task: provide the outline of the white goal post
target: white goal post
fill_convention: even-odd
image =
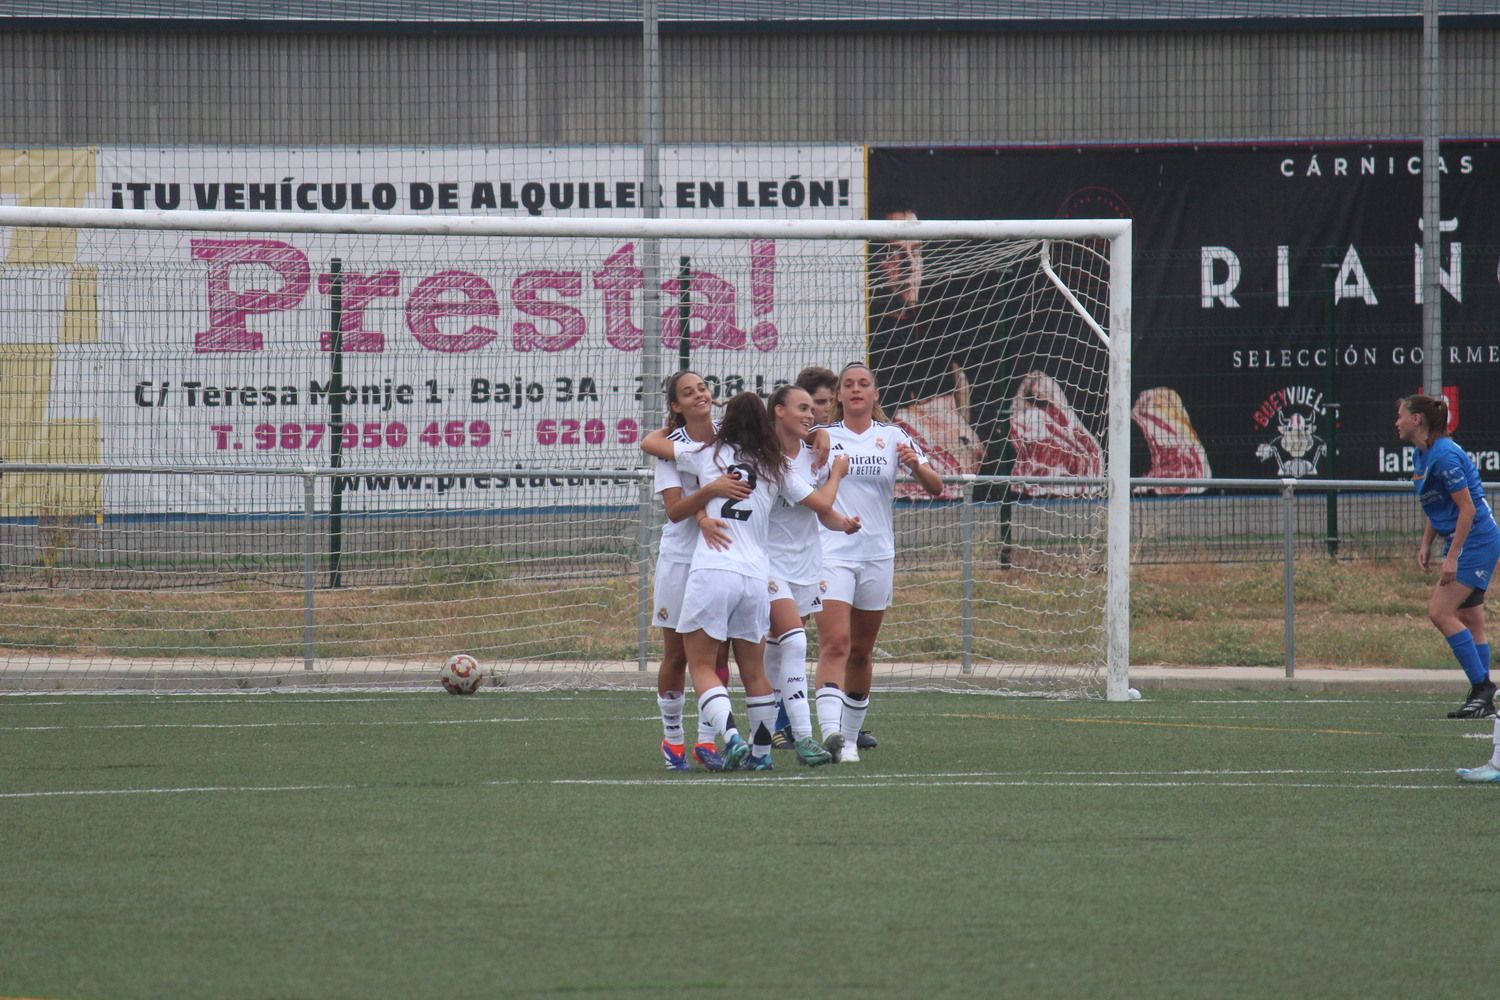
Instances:
[[[877,648],[877,685],[1054,693],[1092,690],[1125,701],[1129,687],[1131,223],[1119,220],[937,221],[734,221],[149,211],[0,206],[0,576],[0,690],[49,686],[192,686],[196,683],[432,683],[450,652],[474,652],[503,685],[602,685],[639,681],[655,652],[648,578],[660,512],[633,441],[663,420],[662,377],[685,366],[704,373],[721,399],[743,389],[765,395],[806,368],[870,361],[891,419],[927,445],[948,486],[942,500],[898,499],[897,596]],[[6,251],[58,228],[71,234],[42,255]]]

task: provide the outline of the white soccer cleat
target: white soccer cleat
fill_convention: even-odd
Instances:
[[[841,753],[839,763],[860,762],[860,756],[856,741],[851,741],[846,738]]]
[[[1462,781],[1478,783],[1500,783],[1500,768],[1495,767],[1492,763],[1488,762],[1480,766],[1472,769],[1460,768],[1456,770],[1457,777]]]

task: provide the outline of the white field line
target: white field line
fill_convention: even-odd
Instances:
[[[1075,788],[1194,789],[1219,788],[1365,790],[1445,791],[1461,785],[1413,785],[1369,783],[1289,782],[1278,781],[1246,782],[1139,781],[1043,781],[1023,779],[1002,780],[924,781],[892,781],[881,779],[852,781],[821,781],[815,784],[804,784],[799,787],[868,789],[897,788]],[[638,786],[659,783],[648,780],[581,780],[559,781],[553,784]],[[770,778],[751,778],[733,782],[740,787],[796,787],[796,783]],[[721,782],[682,782],[682,787],[713,787],[725,784]]]
[[[242,703],[248,699],[274,700],[277,704],[312,704],[396,701],[397,696],[429,700],[447,697],[434,684],[421,687],[368,685],[326,689],[166,690],[135,689],[99,690],[87,689],[60,691],[0,690],[0,702],[12,699],[29,701],[36,705],[61,705],[81,699],[115,698],[132,699],[154,699],[163,704]],[[1278,698],[1279,690],[1272,690],[1264,697],[1172,699],[1172,704],[1226,706],[1275,704],[1279,707],[1370,704],[1371,697]],[[637,696],[648,693],[646,688],[626,690],[561,691],[482,689],[471,696],[474,700],[488,698],[538,697],[553,701],[584,701],[621,693]],[[955,697],[975,697],[990,701],[996,699],[1065,705],[1108,704],[1094,699],[1072,699],[1017,695],[980,690],[951,694]],[[1428,705],[1445,704],[1453,699],[1436,695],[1397,699],[1378,698],[1380,704]],[[894,689],[879,691],[880,701],[943,693]],[[1153,702],[1152,691],[1148,689],[1142,702]],[[349,695],[378,695],[382,697],[353,697]]]
[[[1273,778],[1325,776],[1351,778],[1367,778],[1384,775],[1451,775],[1447,769],[1318,770],[1107,772],[1043,772],[1031,777],[1019,772],[967,772],[947,774],[895,774],[857,778],[811,775],[740,775],[721,779],[685,781],[679,778],[599,779],[506,779],[473,783],[483,787],[543,786],[707,788],[711,787],[860,788],[969,788],[973,787],[1018,788],[1287,788],[1345,790],[1445,790],[1462,784],[1388,784],[1364,781],[1211,780],[1260,776]],[[299,784],[274,786],[190,786],[0,792],[0,800],[109,797],[114,796],[243,793],[258,794],[375,790],[385,787],[378,784]],[[430,787],[456,787],[460,784]]]
[[[63,724],[28,726],[13,726],[0,728],[0,734],[17,732],[141,730],[225,730],[293,728],[323,728],[346,727],[363,728],[513,724],[519,725],[532,724],[611,722],[638,722],[659,721],[653,716],[602,718],[563,717],[500,717],[469,719],[405,720],[376,721],[368,720],[335,721],[325,720],[247,723],[159,723]]]
[[[287,785],[283,786],[210,786],[68,790],[16,792],[0,792],[0,799],[14,800],[19,799],[152,795],[222,793],[272,793],[349,790],[365,787],[357,785]]]
[[[0,734],[72,731],[222,730],[247,730],[293,728],[374,728],[397,727],[590,723],[644,723],[660,721],[658,716],[564,716],[560,717],[491,717],[467,719],[388,720],[324,720],[220,723],[156,722],[145,723],[57,724],[0,727]],[[1491,732],[1475,731],[1455,734],[1458,738],[1491,740]],[[1231,721],[1246,721],[1249,717],[1220,716],[1214,723],[1203,724],[1204,728],[1213,728]],[[1156,723],[1195,721],[1190,717],[1157,717],[1149,721]],[[1032,722],[1075,721],[1031,718],[1004,721]],[[1100,724],[1132,720],[1102,719],[1097,720]],[[683,718],[689,722],[697,717],[686,713]],[[888,713],[886,718],[908,718]]]

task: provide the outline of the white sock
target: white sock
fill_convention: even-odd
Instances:
[[[747,696],[746,702],[749,730],[751,734],[751,748],[753,756],[760,757],[770,753],[772,732],[777,714],[776,698],[772,693],[760,696]]]
[[[730,735],[738,732],[735,726],[729,694],[726,688],[720,685],[701,693],[698,698],[700,728],[704,719],[707,721],[713,733],[727,740]]]
[[[666,742],[675,746],[681,746],[684,742],[685,736],[683,727],[684,691],[671,691],[658,695],[657,701],[662,723],[663,735]]]
[[[781,671],[780,698],[787,715],[794,740],[812,736],[811,711],[807,700],[806,666],[807,640],[805,630],[799,628],[784,634],[779,641]]]
[[[782,637],[773,636],[767,638],[764,654],[764,667],[766,676],[772,687],[773,694],[779,703],[782,699],[782,668],[784,652],[781,645]]]
[[[1491,761],[1491,765],[1500,769],[1500,716],[1495,717],[1493,732],[1493,751]]]
[[[816,691],[816,709],[820,730],[825,741],[833,734],[841,732],[841,726],[844,701],[842,690],[834,686],[823,686]]]
[[[841,728],[847,743],[853,745],[863,725],[869,705],[869,697],[857,698],[849,694],[843,694],[843,706]]]
[[[700,709],[697,718],[697,743],[713,745],[716,740],[716,731],[712,720],[706,717]]]

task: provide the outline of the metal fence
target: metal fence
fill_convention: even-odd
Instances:
[[[346,515],[335,521],[318,484],[332,476],[377,475],[390,470],[311,468],[245,471],[242,475],[290,477],[301,482],[302,508],[223,515],[174,516],[160,511],[108,516],[63,512],[0,523],[0,592],[8,603],[67,596],[68,615],[87,616],[92,603],[117,609],[123,595],[145,607],[167,595],[222,595],[228,603],[217,628],[246,630],[266,608],[235,605],[233,599],[247,589],[278,594],[282,655],[294,644],[309,670],[329,642],[359,632],[361,610],[337,607],[342,592],[425,593],[421,599],[464,603],[463,578],[514,581],[521,590],[539,593],[614,585],[614,632],[625,626],[613,655],[634,658],[643,670],[651,658],[649,578],[656,526],[641,519],[639,505],[494,510],[432,509]],[[1281,580],[1284,598],[1283,633],[1287,676],[1296,670],[1296,566],[1312,554],[1348,561],[1409,559],[1425,522],[1408,484],[1384,480],[1135,480],[1131,486],[1214,491],[1176,496],[1138,496],[1131,502],[1131,564],[1252,563]],[[975,581],[1013,561],[1072,558],[1071,550],[1103,546],[1104,506],[1101,497],[1030,497],[974,502],[975,485],[1037,486],[1031,479],[960,477],[962,500],[896,505],[899,576],[921,576],[939,566],[954,585],[952,653],[963,673],[972,669],[976,630]],[[219,469],[13,466],[7,472],[150,476],[158,503],[182,482],[231,474]],[[534,469],[527,477],[567,477],[580,482],[645,483],[645,473]],[[191,634],[211,600],[176,621],[183,650],[201,648]],[[17,657],[49,655],[44,641],[29,651],[14,631],[2,643]],[[1084,555],[1085,576],[1103,574],[1103,557]],[[410,470],[422,475],[453,475],[452,469]]]

